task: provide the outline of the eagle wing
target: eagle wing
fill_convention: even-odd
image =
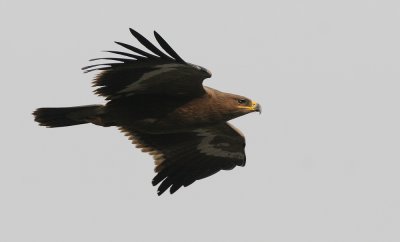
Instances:
[[[138,94],[157,94],[179,96],[196,96],[204,94],[202,83],[204,79],[211,77],[211,73],[205,68],[185,62],[156,31],[154,32],[155,38],[162,48],[166,53],[162,51],[140,34],[131,28],[130,30],[132,34],[142,45],[148,49],[151,53],[142,50],[133,46],[119,42],[114,42],[130,51],[131,52],[111,51],[105,51],[124,57],[96,58],[89,61],[105,60],[110,62],[91,65],[82,68],[85,72],[89,72],[97,70],[103,71],[94,79],[93,86],[96,87],[95,93],[101,96],[105,96],[107,100],[116,99]]]
[[[183,186],[185,187],[200,179],[210,176],[221,170],[228,170],[232,169],[236,166],[244,166],[246,158],[245,155],[245,139],[241,132],[229,123],[223,123],[217,125],[181,133],[157,134],[151,134],[139,132],[130,127],[120,127],[120,130],[125,133],[134,144],[144,152],[148,152],[154,157],[156,166],[155,170],[158,174],[153,179],[152,183],[154,186],[161,183],[157,191],[159,196],[169,188],[171,194]]]

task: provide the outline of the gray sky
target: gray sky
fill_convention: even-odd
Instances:
[[[113,1],[22,1],[0,0],[1,51],[1,93],[0,214],[0,242],[105,241],[218,241],[331,242],[400,241],[400,197],[399,193],[400,145],[400,68],[400,2],[380,0],[298,1],[294,0],[233,2],[229,1]],[[113,41],[137,44],[128,31],[130,26],[153,40],[152,30],[157,30],[185,60],[209,68],[214,74],[205,84],[218,89],[251,97],[263,105],[263,115],[250,114],[232,122],[245,133],[247,140],[247,165],[197,182],[173,195],[158,196],[150,181],[154,175],[152,158],[134,148],[127,139],[114,128],[104,128],[87,125],[56,129],[46,129],[35,124],[30,113],[37,107],[105,103],[102,99],[92,94],[91,81],[93,74],[83,74],[80,68],[88,64],[88,59],[105,56],[100,50],[121,50]]]

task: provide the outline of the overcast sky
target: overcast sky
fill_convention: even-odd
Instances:
[[[260,1],[158,1],[22,1],[0,0],[1,123],[0,182],[0,241],[15,242],[93,241],[100,242],[116,241],[227,242],[259,241],[288,242],[337,242],[400,241],[400,68],[400,1],[370,0],[302,1],[294,0]],[[88,125],[48,130],[35,124],[30,113],[36,108],[46,106],[68,106],[101,103],[105,102],[92,93],[91,81],[95,74],[83,74],[80,68],[88,64],[88,59],[105,56],[100,50],[123,50],[112,41],[138,44],[129,33],[128,27],[134,28],[153,41],[152,31],[157,30],[186,61],[209,68],[214,76],[204,84],[225,91],[244,95],[262,103],[263,115],[251,114],[232,121],[247,137],[247,165],[197,182],[171,196],[167,193],[159,198],[150,182],[154,175],[152,158],[136,149],[116,128],[105,128]]]

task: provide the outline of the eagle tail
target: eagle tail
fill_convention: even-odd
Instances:
[[[67,107],[57,108],[39,108],[33,112],[34,120],[42,126],[51,127],[49,128],[58,127],[62,127],[83,124],[93,122],[99,114],[101,114],[103,110],[103,105],[88,105],[86,106]]]

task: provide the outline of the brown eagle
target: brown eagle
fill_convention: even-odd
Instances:
[[[93,83],[96,88],[95,93],[105,97],[108,102],[104,105],[92,105],[72,107],[52,108],[38,108],[33,114],[40,125],[53,128],[89,123],[106,127],[117,126],[139,149],[152,155],[155,161],[157,175],[151,180],[154,186],[161,183],[158,188],[158,196],[170,188],[171,194],[183,186],[188,186],[197,180],[210,176],[221,170],[230,170],[236,166],[245,166],[245,138],[240,131],[226,121],[253,112],[261,112],[261,106],[255,102],[243,96],[222,92],[202,85],[203,80],[211,77],[211,72],[200,66],[185,62],[158,33],[154,31],[154,36],[166,54],[135,30],[129,29],[132,34],[149,52],[124,43],[114,42],[130,51],[129,52],[111,51],[105,51],[120,56],[109,58],[97,58],[89,61],[104,60],[108,62],[92,65],[82,68],[85,72],[100,71]]]

